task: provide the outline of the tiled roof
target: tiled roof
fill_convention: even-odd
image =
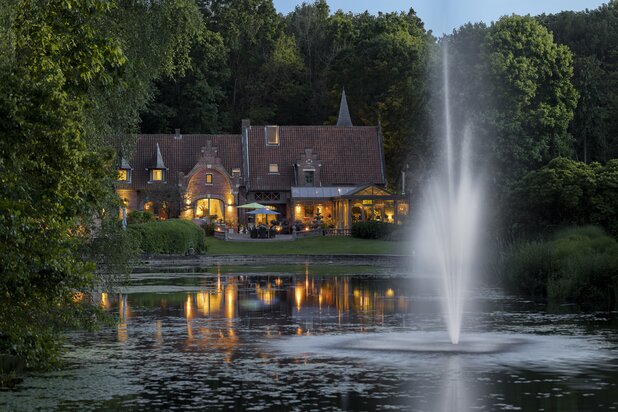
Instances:
[[[320,176],[322,186],[343,186],[363,184],[384,184],[381,141],[378,127],[310,126],[279,126],[279,146],[266,146],[264,126],[252,126],[249,131],[249,168],[250,190],[289,190],[295,183],[293,166],[307,148],[311,148],[321,162]],[[278,164],[279,174],[269,174],[269,166],[272,162]]]
[[[197,162],[201,154],[201,148],[207,146],[207,142],[211,141],[213,147],[217,147],[217,153],[221,160],[223,166],[230,175],[233,168],[242,168],[241,135],[190,135],[184,134],[181,139],[177,139],[173,134],[159,134],[157,135],[139,135],[133,155],[128,162],[132,168],[132,183],[125,185],[119,185],[119,188],[146,189],[149,177],[147,169],[154,166],[153,160],[157,158],[157,143],[160,150],[161,160],[168,169],[167,178],[168,185],[177,183],[178,171],[188,174]]]

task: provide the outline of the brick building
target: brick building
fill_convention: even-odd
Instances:
[[[119,161],[119,178],[116,189],[129,210],[151,210],[157,217],[206,218],[225,222],[233,226],[248,219],[245,211],[236,207],[251,202],[261,203],[280,213],[280,219],[310,223],[319,214],[324,222],[347,229],[353,221],[373,219],[398,223],[402,216],[408,214],[408,202],[405,196],[393,194],[386,190],[385,166],[380,126],[370,127],[352,126],[344,91],[342,95],[338,123],[333,126],[299,126],[251,125],[249,120],[243,121],[240,135],[182,135],[180,130],[168,135],[139,135],[133,157]]]

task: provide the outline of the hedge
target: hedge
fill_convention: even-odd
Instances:
[[[392,234],[394,233],[397,228],[397,226],[393,224],[376,221],[367,221],[365,222],[357,222],[353,223],[351,233],[353,237],[365,239],[390,239]]]
[[[158,221],[129,225],[128,230],[132,240],[138,243],[142,252],[150,254],[179,254],[184,255],[194,253],[200,254],[206,252],[205,238],[204,231],[198,226],[190,221],[171,219],[172,220]]]

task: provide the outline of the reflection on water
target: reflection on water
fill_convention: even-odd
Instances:
[[[289,315],[302,321],[312,322],[315,316],[325,317],[336,316],[338,322],[354,318],[354,322],[360,325],[382,322],[385,316],[407,312],[408,308],[407,289],[387,284],[377,287],[376,283],[348,276],[310,277],[308,272],[301,280],[295,275],[268,277],[233,275],[219,275],[215,278],[202,280],[196,291],[180,293],[121,293],[115,296],[110,296],[106,293],[101,293],[100,300],[103,307],[109,309],[117,308],[119,317],[118,330],[118,341],[125,342],[128,338],[130,331],[130,320],[133,316],[131,307],[157,307],[164,313],[182,312],[186,320],[187,336],[191,340],[194,336],[192,321],[196,319],[225,319],[231,321],[237,318],[275,311]],[[153,319],[158,335],[162,334],[161,319]],[[295,333],[300,334],[303,328],[299,326]],[[389,283],[398,283],[394,279]],[[230,327],[234,324],[228,321]]]
[[[292,272],[266,272],[261,275],[206,273],[190,268],[185,271],[167,269],[155,274],[141,273],[134,275],[132,284],[119,293],[98,295],[102,307],[118,315],[117,326],[94,333],[78,333],[70,336],[69,368],[62,371],[32,374],[17,391],[0,393],[0,410],[127,410],[187,408],[196,407],[200,409],[373,410],[384,408],[424,411],[503,410],[611,410],[618,407],[616,363],[618,328],[614,316],[578,313],[572,306],[548,310],[545,306],[506,297],[490,290],[476,296],[484,310],[467,313],[468,336],[482,336],[487,332],[543,336],[545,354],[564,341],[550,336],[574,336],[580,344],[558,361],[528,367],[525,361],[537,362],[523,349],[506,363],[500,358],[408,353],[381,351],[362,356],[348,351],[340,355],[326,348],[312,349],[313,341],[322,344],[330,339],[364,336],[369,340],[400,334],[424,337],[444,334],[438,298],[431,296],[431,287],[397,275],[314,275],[309,265]],[[613,355],[602,362],[592,355],[601,349]],[[590,361],[583,367],[573,359],[579,357]],[[537,358],[546,357],[537,351]]]

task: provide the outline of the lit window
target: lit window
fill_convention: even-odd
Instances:
[[[164,170],[162,169],[151,169],[150,174],[150,180],[153,181],[163,181],[164,179]]]
[[[279,173],[278,164],[270,164],[269,167],[269,173]]]
[[[266,126],[266,131],[267,145],[279,145],[279,130],[278,126]]]
[[[305,171],[304,174],[304,178],[305,186],[313,186],[314,184],[314,171]]]
[[[213,183],[213,174],[208,173],[205,177],[205,181],[207,185],[212,185]]]
[[[239,168],[233,168],[232,171],[232,176],[240,176],[241,174],[241,169]]]
[[[117,180],[125,182],[128,181],[128,171],[125,169],[119,169],[118,171]]]

